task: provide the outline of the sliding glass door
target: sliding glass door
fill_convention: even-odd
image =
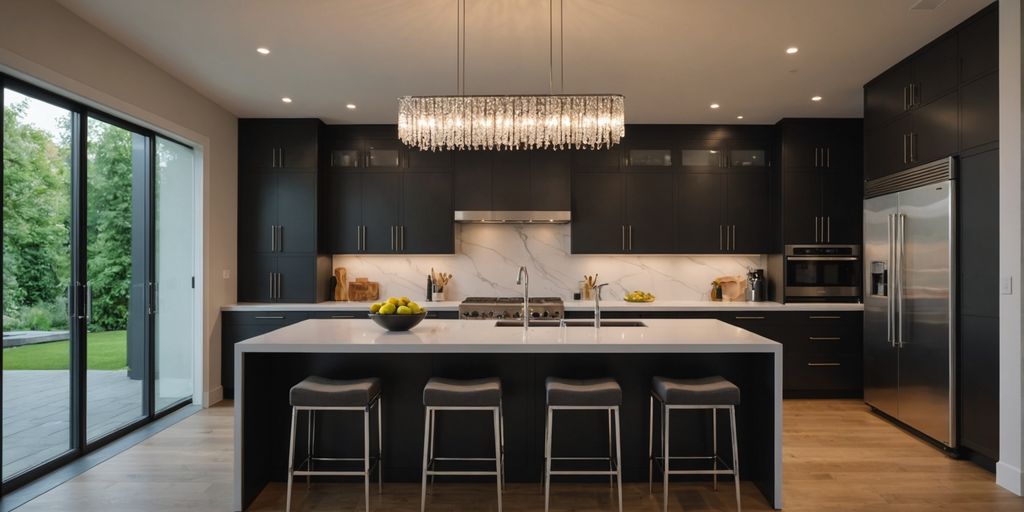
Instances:
[[[194,202],[194,149],[157,136],[156,143],[155,205],[155,310],[155,409],[159,411],[192,396],[194,377],[193,325],[194,228],[196,221]]]
[[[3,90],[3,426],[2,472],[3,481],[73,450],[70,325],[68,299],[71,265],[71,204],[72,112],[63,107],[10,90]]]
[[[3,489],[4,493],[65,462],[90,451],[189,401],[193,393],[194,365],[194,156],[192,148],[158,136],[149,130],[0,74],[4,109],[3,142],[3,388],[2,421]]]

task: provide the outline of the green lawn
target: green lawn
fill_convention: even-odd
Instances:
[[[70,358],[69,342],[65,340],[3,349],[3,370],[67,370]],[[126,330],[89,333],[87,334],[87,368],[98,370],[116,370],[126,368]]]

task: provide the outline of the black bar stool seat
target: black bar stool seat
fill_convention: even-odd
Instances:
[[[557,406],[592,406],[603,407],[620,406],[622,402],[622,389],[614,379],[608,378],[581,380],[547,377],[546,382],[546,397],[548,405]]]
[[[466,380],[439,378],[435,377],[428,380],[423,391],[423,401],[425,406],[434,407],[499,407],[501,400],[501,383],[498,377]]]
[[[662,377],[653,377],[653,390],[661,402],[671,405],[738,405],[740,401],[740,390],[736,385],[719,376],[713,376],[704,378],[690,379],[674,379]]]
[[[381,384],[379,378],[372,378],[353,380],[335,380],[311,375],[290,389],[290,401],[292,406],[317,407],[353,407],[369,405],[376,396],[380,394]]]

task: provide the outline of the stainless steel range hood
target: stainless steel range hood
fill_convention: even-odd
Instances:
[[[459,223],[474,223],[481,224],[485,223],[500,224],[565,224],[571,221],[571,211],[503,211],[481,210],[462,210],[454,212],[454,222]]]

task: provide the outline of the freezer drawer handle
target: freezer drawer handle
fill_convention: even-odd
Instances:
[[[841,366],[841,363],[835,362],[826,362],[822,363],[807,363],[807,366],[812,367],[837,367]]]

